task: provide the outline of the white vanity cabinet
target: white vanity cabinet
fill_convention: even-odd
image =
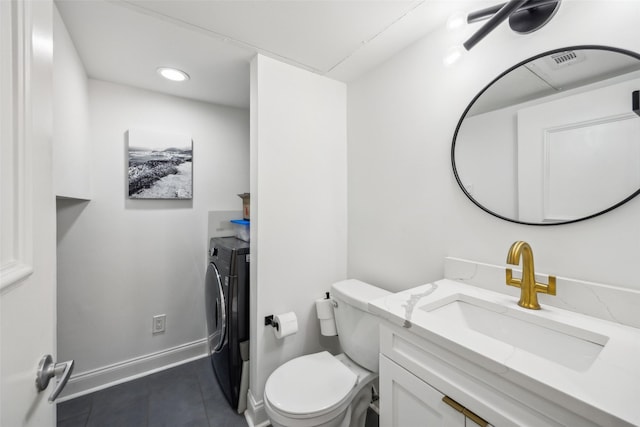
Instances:
[[[545,388],[532,386],[534,390],[521,386],[517,376],[509,375],[504,367],[487,359],[468,360],[452,344],[435,334],[428,339],[411,332],[411,328],[400,327],[385,321],[380,326],[380,427],[451,426],[478,426],[473,420],[442,401],[445,395],[460,405],[465,411],[486,421],[488,426],[533,426],[537,427],[552,426],[568,426],[595,427],[602,424],[588,418],[591,412],[588,407],[579,413],[568,411],[563,405],[562,399],[549,400],[544,397]]]

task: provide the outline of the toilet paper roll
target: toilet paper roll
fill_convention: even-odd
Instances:
[[[284,338],[285,337],[296,333],[298,329],[298,326],[296,314],[293,312],[289,312],[281,314],[274,316],[274,322],[277,322],[279,328],[273,328],[275,337],[278,339]]]
[[[334,317],[333,304],[333,300],[329,299],[323,299],[317,299],[315,302],[317,314],[317,319],[333,319]]]
[[[320,324],[321,334],[324,336],[336,336],[337,332],[334,315],[334,311],[333,302],[331,299],[319,299],[315,301],[317,314],[318,319],[320,319]]]
[[[331,318],[332,319],[322,319],[320,320],[320,324],[321,334],[324,336],[336,336],[338,335],[336,326],[335,319]]]

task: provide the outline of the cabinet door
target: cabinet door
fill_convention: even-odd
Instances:
[[[380,359],[380,427],[447,427],[451,426],[460,427],[465,426],[465,416],[443,402],[444,395],[414,375],[381,354]]]

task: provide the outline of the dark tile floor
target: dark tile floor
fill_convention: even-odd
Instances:
[[[57,427],[221,427],[247,427],[244,415],[238,415],[228,404],[219,387],[208,358],[203,358],[189,363],[83,396],[58,404],[57,411]]]

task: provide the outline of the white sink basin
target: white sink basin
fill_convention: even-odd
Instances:
[[[453,326],[467,328],[471,330],[577,371],[586,371],[607,343],[608,337],[569,325],[551,320],[542,317],[462,294],[456,294],[419,308]]]

